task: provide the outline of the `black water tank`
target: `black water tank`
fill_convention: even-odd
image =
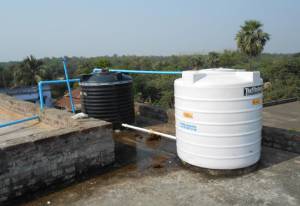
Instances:
[[[122,123],[134,123],[134,105],[132,83],[132,78],[128,76],[121,73],[116,73],[110,72],[103,70],[102,72],[86,75],[82,75],[80,79],[81,93],[81,108],[82,112],[87,114],[91,117],[98,118],[103,120],[108,121],[113,123],[114,128],[119,128]]]

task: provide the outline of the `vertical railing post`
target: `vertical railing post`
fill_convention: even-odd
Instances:
[[[72,112],[75,113],[75,108],[73,102],[72,93],[69,80],[68,72],[67,70],[66,59],[64,56],[63,60],[63,64],[64,68],[65,76],[67,82],[67,86],[69,94],[70,101]]]
[[[43,90],[43,85],[49,85],[58,84],[62,84],[67,83],[67,80],[46,80],[44,81],[40,81],[38,84],[38,90],[40,105],[40,110],[43,111],[44,107]],[[73,83],[74,82],[80,82],[80,79],[69,79],[69,82]]]
[[[42,112],[44,108],[43,93],[43,87],[42,89],[43,85],[42,86],[43,82],[41,80],[38,84],[39,99],[40,103],[40,109]]]

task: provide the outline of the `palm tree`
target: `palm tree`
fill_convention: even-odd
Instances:
[[[263,32],[262,28],[263,24],[258,21],[254,20],[248,20],[250,21],[245,21],[245,24],[241,26],[241,28],[236,35],[235,40],[237,41],[237,45],[241,52],[247,55],[249,59],[250,67],[251,69],[251,65],[250,58],[252,58],[258,56],[263,50],[266,43],[270,38],[270,34]]]
[[[36,84],[37,84],[37,82],[41,80],[41,70],[43,63],[42,61],[35,58],[35,57],[31,55],[27,57],[21,62],[14,75],[15,75],[16,83],[20,85],[27,86],[32,86]]]

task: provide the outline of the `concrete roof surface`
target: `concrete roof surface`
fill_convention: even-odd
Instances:
[[[300,158],[299,154],[263,147],[261,160],[256,171],[247,174],[238,176],[212,176],[202,172],[196,172],[184,166],[176,155],[176,142],[126,130],[115,134],[116,150],[116,162],[104,170],[95,174],[79,177],[78,182],[55,192],[46,190],[32,196],[19,204],[28,206],[51,205],[87,205],[91,206],[102,205],[106,206],[119,205],[220,205],[224,206],[229,205],[300,205]],[[299,102],[291,103],[264,108],[264,125],[272,127],[294,130],[300,129],[299,118],[300,106]],[[32,134],[50,131],[55,129],[45,124],[32,121],[9,127],[0,129],[0,142],[9,139],[18,138]],[[25,117],[0,109],[0,123]],[[174,130],[174,125],[166,124],[153,124],[150,128],[172,134]]]
[[[279,128],[283,129],[300,131],[300,101],[295,101],[297,102],[294,102],[283,104],[263,108],[263,124],[266,126]]]
[[[300,205],[300,158],[298,154],[291,153],[264,147],[261,161],[256,171],[241,176],[221,177],[211,176],[202,172],[197,172],[185,167],[180,161],[176,155],[176,147],[174,141],[162,139],[151,139],[151,137],[138,135],[133,132],[121,132],[116,139],[117,144],[116,149],[116,163],[105,172],[83,180],[72,185],[62,190],[42,196],[23,205],[32,206],[44,205],[48,203],[52,205],[74,205],[78,206],[87,205],[91,206],[104,205],[110,206],[115,205],[147,205],[151,206],[156,205],[231,205]]]

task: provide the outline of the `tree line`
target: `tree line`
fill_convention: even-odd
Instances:
[[[148,70],[182,70],[201,69],[219,67],[225,67],[238,69],[255,70],[260,71],[265,83],[269,82],[268,87],[265,88],[264,95],[265,101],[274,100],[284,98],[299,96],[300,80],[300,53],[296,54],[263,54],[256,59],[251,60],[252,69],[247,58],[247,57],[238,51],[230,51],[226,50],[221,53],[213,52],[208,54],[190,55],[154,56],[119,56],[84,58],[72,57],[68,58],[68,66],[71,79],[77,77],[81,74],[86,74],[91,72],[94,67],[106,67],[127,69]],[[64,73],[61,58],[47,58],[36,60],[33,56],[21,62],[2,63],[0,66],[0,87],[8,88],[26,86],[36,86],[39,80],[64,79]],[[173,103],[173,81],[180,76],[177,75],[137,75],[132,75],[134,79],[134,90],[136,101],[147,102],[165,107],[172,107]],[[54,88],[54,96],[57,97],[63,94],[64,89],[56,89],[66,87],[63,85]],[[33,66],[37,70],[29,69],[29,65]]]
[[[223,67],[250,70],[256,70],[260,71],[265,83],[264,96],[264,101],[293,97],[299,97],[300,79],[300,53],[290,54],[269,54],[265,53],[261,54],[265,45],[270,38],[270,35],[262,30],[262,24],[256,20],[245,21],[236,35],[237,50],[225,50],[222,52],[210,52],[206,54],[177,55],[165,56],[119,56],[117,55],[87,58],[83,57],[68,57],[68,62],[69,74],[71,78],[75,78],[82,74],[90,73],[94,67],[105,68],[116,68],[142,70],[194,70]],[[37,59],[30,55],[20,62],[12,62],[0,63],[0,87],[8,88],[26,86],[35,86],[39,80],[64,79],[64,72],[62,62],[62,58],[49,58]],[[175,75],[142,75],[132,75],[134,79],[134,92],[136,101],[146,102],[168,108],[174,106],[173,84],[174,80],[180,77]],[[53,95],[56,97],[63,95],[64,85],[55,86]]]

